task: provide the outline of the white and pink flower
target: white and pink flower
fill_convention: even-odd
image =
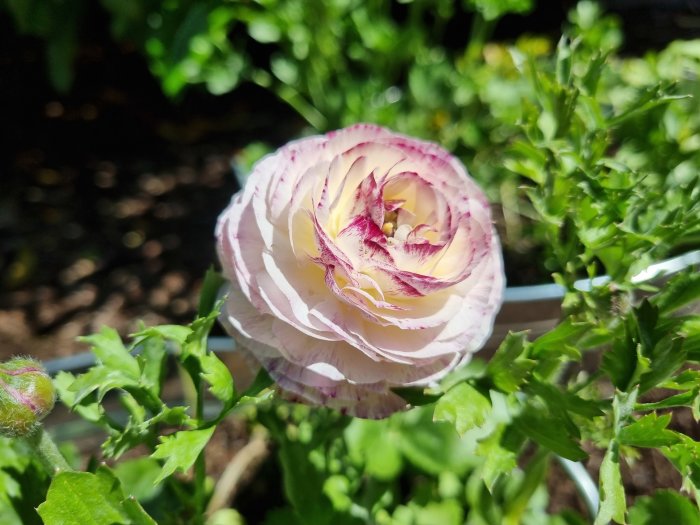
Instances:
[[[423,386],[435,382],[479,350],[489,336],[502,299],[504,280],[501,252],[485,196],[457,159],[435,144],[403,136],[373,125],[357,125],[321,136],[314,136],[290,143],[257,163],[246,185],[220,217],[216,232],[220,261],[231,286],[221,319],[238,343],[260,362],[291,399],[330,406],[361,417],[381,418],[405,407],[407,402],[390,390],[394,387]]]

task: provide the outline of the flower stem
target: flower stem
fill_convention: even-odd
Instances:
[[[74,470],[68,464],[64,457],[58,449],[53,440],[40,424],[36,429],[24,438],[36,453],[40,461],[52,476],[64,471],[70,471]]]
[[[196,519],[200,521],[197,522],[202,524],[205,511],[205,493],[206,471],[206,462],[204,449],[198,456],[194,464],[195,500]],[[200,425],[204,419],[204,395],[201,381],[197,386],[196,393],[197,397],[196,406],[196,417]]]

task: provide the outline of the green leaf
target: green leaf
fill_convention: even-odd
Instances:
[[[192,330],[189,326],[173,325],[160,325],[158,326],[146,328],[132,335],[134,339],[135,344],[139,344],[141,340],[149,337],[160,338],[178,343],[181,347],[185,343],[187,339],[191,334]]]
[[[529,404],[514,421],[515,427],[525,435],[540,445],[565,458],[575,461],[585,460],[588,456],[567,432],[568,422],[537,409]]]
[[[139,381],[117,369],[109,368],[105,366],[97,366],[90,369],[85,373],[78,376],[68,388],[69,391],[74,392],[73,403],[79,403],[90,394],[97,391],[98,401],[101,401],[105,394],[109,391],[114,389],[132,387],[138,387]]]
[[[658,342],[648,356],[650,360],[650,366],[649,370],[641,375],[639,383],[640,393],[646,392],[667,380],[685,363],[687,354],[683,346],[684,340],[674,334],[669,334]]]
[[[479,441],[476,452],[478,456],[484,458],[484,462],[481,468],[481,476],[488,490],[492,491],[499,476],[509,474],[517,465],[517,457],[516,453],[500,445],[504,427],[500,429],[484,439]]]
[[[411,507],[413,507],[415,514],[415,525],[462,525],[464,518],[463,516],[464,512],[462,506],[456,499],[448,499],[443,501],[432,501],[421,507],[412,502]]]
[[[380,480],[392,480],[400,473],[403,462],[401,453],[396,443],[401,439],[401,435],[389,425],[389,420],[370,420],[354,419],[345,430],[344,435],[350,457],[357,466],[364,466],[365,471],[370,475]]]
[[[636,406],[636,410],[643,411],[655,410],[685,406],[693,406],[694,403],[698,395],[699,388],[693,388],[695,389],[671,396],[659,401],[651,403],[641,403]]]
[[[151,337],[142,342],[142,351],[136,358],[141,370],[141,384],[153,392],[156,397],[160,395],[162,383],[165,375],[165,365],[167,356],[165,342],[162,338]]]
[[[447,421],[454,425],[459,435],[463,435],[470,430],[484,426],[491,411],[491,404],[489,399],[468,383],[460,383],[452,388],[438,400],[435,407],[434,416],[434,421]]]
[[[641,90],[637,99],[630,102],[627,110],[616,116],[608,120],[607,124],[610,128],[615,127],[630,119],[638,117],[661,105],[667,104],[675,100],[680,100],[688,97],[690,95],[670,95],[665,92],[673,88],[673,84],[667,82],[663,82],[653,86]]]
[[[696,490],[700,489],[700,444],[689,437],[679,433],[680,442],[671,446],[659,448],[662,453],[674,466],[684,478],[684,486],[688,486],[692,487]]]
[[[684,337],[683,348],[687,355],[687,359],[697,362],[700,362],[700,316],[693,316],[684,321],[680,326],[679,334]]]
[[[89,402],[85,400],[81,402],[76,400],[76,393],[70,389],[76,378],[70,372],[60,371],[53,380],[59,397],[63,403],[69,407],[87,421],[96,422],[102,418],[101,408],[97,402]]]
[[[594,525],[606,525],[612,520],[619,524],[625,523],[626,502],[624,489],[621,476],[619,460],[619,451],[617,443],[611,441],[611,445],[607,450],[600,467],[599,482],[601,501]]]
[[[232,406],[236,395],[235,391],[234,382],[228,367],[211,351],[201,357],[200,360],[202,370],[201,377],[210,385],[209,389],[212,394],[227,406]]]
[[[700,511],[689,499],[671,490],[659,490],[652,496],[639,497],[629,511],[629,525],[655,525],[662,524],[685,525],[697,525],[700,521]]]
[[[677,369],[678,357],[671,352],[667,342],[655,349],[658,335],[655,331],[658,319],[658,309],[645,299],[641,305],[633,310],[626,320],[625,325],[624,337],[618,337],[613,341],[612,348],[604,354],[601,367],[608,375],[619,390],[628,391],[639,383],[645,374],[649,373],[644,381],[645,389],[661,378],[666,379],[669,371]],[[652,364],[652,358],[657,358]]]
[[[576,323],[570,318],[568,318],[552,330],[541,336],[532,342],[532,356],[536,357],[544,353],[552,353],[567,356],[572,356],[580,358],[580,352],[576,349],[575,344],[581,336],[588,333],[591,329],[590,323]]]
[[[441,398],[443,394],[426,394],[424,388],[410,388],[393,388],[392,391],[404,399],[408,403],[413,406],[422,406],[434,403]]]
[[[468,3],[480,12],[487,21],[492,21],[497,19],[508,13],[524,13],[532,9],[533,4],[533,0],[468,0]]]
[[[478,460],[470,452],[474,447],[473,440],[466,438],[461,440],[456,432],[453,425],[445,422],[432,422],[433,410],[429,407],[418,407],[407,412],[395,415],[391,419],[393,426],[397,430],[395,444],[406,460],[419,469],[425,472],[436,476],[443,472],[449,471],[462,476],[471,467],[477,466]]]
[[[688,271],[680,274],[674,277],[664,284],[662,290],[653,299],[654,304],[663,312],[670,313],[687,304],[700,299],[700,272],[694,271]]]
[[[509,333],[488,364],[487,372],[492,380],[494,385],[504,392],[509,393],[515,392],[526,379],[531,369],[535,366],[536,362],[532,360],[522,357],[529,345],[526,332],[519,332],[517,333]]]
[[[624,427],[618,433],[617,439],[620,444],[638,447],[648,447],[653,448],[672,445],[681,441],[677,433],[666,428],[671,420],[671,415],[667,414],[659,416],[653,413],[644,416],[631,424]]]
[[[48,492],[46,501],[39,506],[37,510],[45,523],[67,525],[156,525],[135,500],[125,497],[119,481],[107,467],[100,467],[95,474],[84,472],[63,472],[54,477]]]
[[[331,523],[333,516],[333,509],[330,501],[323,493],[324,476],[310,460],[310,451],[305,445],[297,441],[286,440],[281,442],[278,451],[279,458],[283,468],[283,478],[284,492],[299,516],[303,518],[301,522],[311,525],[325,525]],[[303,484],[298,482],[304,480]]]
[[[261,43],[273,43],[279,41],[281,34],[280,29],[273,21],[265,19],[261,17],[257,17],[249,24],[248,29],[250,36],[257,41]]]
[[[334,509],[343,512],[347,512],[351,507],[353,502],[350,496],[351,489],[350,482],[346,476],[340,475],[332,475],[326,479],[323,485],[323,493],[328,497],[332,504]]]
[[[245,391],[241,396],[241,399],[248,398],[253,398],[257,396],[261,392],[274,384],[274,381],[269,375],[265,369],[261,367],[252,383]]]
[[[244,518],[236,510],[229,508],[224,508],[216,511],[206,520],[206,525],[246,525]],[[292,525],[292,523],[288,522],[284,525]]]
[[[140,502],[148,502],[162,492],[162,486],[156,483],[162,469],[160,463],[156,460],[150,457],[140,457],[138,458],[122,461],[114,467],[114,473],[119,478],[125,494],[135,497]]]
[[[189,469],[193,465],[200,453],[206,445],[213,434],[216,427],[212,426],[204,429],[179,431],[168,436],[161,437],[161,443],[156,447],[156,451],[150,456],[153,458],[166,460],[161,472],[155,482],[158,483],[178,470],[183,472]]]
[[[187,12],[185,16],[181,18],[181,22],[175,33],[169,49],[170,53],[169,60],[170,64],[174,65],[184,60],[189,55],[192,38],[199,34],[205,33],[208,27],[208,18],[211,7],[206,3],[198,3],[193,5]]]
[[[206,271],[205,275],[200,293],[200,298],[198,308],[198,317],[207,316],[214,310],[222,285],[226,282],[223,276],[212,268],[210,268]]]
[[[548,406],[552,411],[560,413],[563,411],[571,412],[589,418],[601,416],[605,413],[600,408],[598,402],[581,398],[575,394],[567,391],[564,391],[552,384],[538,381],[532,381],[528,386],[528,390],[540,397]]]
[[[118,370],[124,376],[134,380],[138,380],[141,372],[137,360],[124,346],[119,335],[114,329],[107,327],[103,327],[99,333],[79,338],[80,341],[91,345],[91,350],[95,355],[100,363],[110,370]]]

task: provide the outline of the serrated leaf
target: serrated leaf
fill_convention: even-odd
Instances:
[[[656,335],[654,331],[658,318],[658,309],[652,306],[648,301],[644,300],[640,306],[634,309],[626,319],[624,337],[619,337],[613,341],[612,348],[604,353],[601,366],[611,379],[615,387],[623,391],[628,391],[639,383],[643,375],[650,371],[652,364],[650,357],[656,343]]]
[[[151,337],[160,338],[178,343],[181,347],[192,333],[192,329],[188,326],[174,325],[158,325],[160,326],[150,327],[131,335],[137,345],[142,339]]]
[[[619,524],[625,524],[626,503],[625,494],[620,471],[618,446],[615,442],[611,442],[611,446],[607,450],[600,468],[599,479],[600,494],[601,498],[598,513],[595,520],[594,525],[607,525],[612,520]]]
[[[654,304],[663,312],[669,313],[689,303],[700,299],[700,272],[694,271],[688,271],[680,274],[674,277],[664,284],[663,288],[654,298]]]
[[[680,442],[668,447],[663,447],[659,449],[662,453],[674,466],[684,478],[684,485],[689,485],[693,487],[697,490],[700,489],[700,444],[689,437],[679,433]]]
[[[39,506],[37,510],[45,523],[68,525],[156,525],[155,521],[147,515],[137,502],[126,497],[116,476],[107,467],[100,467],[95,474],[84,472],[62,472],[54,478],[48,492],[46,501]]]
[[[78,376],[68,388],[68,390],[75,393],[73,400],[74,403],[80,403],[82,400],[93,392],[97,391],[98,402],[102,400],[105,394],[111,390],[119,388],[138,387],[138,380],[116,369],[103,366],[96,366],[91,368],[85,373]]]
[[[643,411],[655,410],[685,406],[692,406],[697,398],[699,389],[695,387],[695,389],[671,396],[659,401],[650,403],[641,403],[636,406],[636,410]]]
[[[209,385],[210,392],[227,406],[232,406],[236,395],[234,381],[228,368],[213,352],[209,352],[201,357],[200,360],[202,371],[201,376]]]
[[[589,457],[566,431],[568,423],[561,419],[539,410],[529,405],[523,411],[514,421],[515,427],[526,436],[542,446],[563,457],[575,461],[579,461]]]
[[[485,424],[491,411],[491,404],[489,399],[468,383],[460,383],[452,388],[438,400],[435,407],[434,416],[434,421],[446,421],[452,423],[459,434],[463,435],[474,428],[478,428]]]
[[[573,345],[576,343],[579,338],[590,331],[591,327],[590,323],[576,323],[568,318],[553,329],[532,342],[532,355],[537,356],[543,353],[553,353],[573,357],[580,359],[580,354]],[[572,348],[575,350],[572,355]]]
[[[147,388],[152,391],[156,397],[160,395],[161,387],[165,372],[165,364],[167,355],[166,351],[165,342],[162,338],[148,338],[142,344],[142,351],[137,357],[137,361],[141,369],[141,375],[140,382]]]
[[[683,339],[675,336],[675,334],[671,334],[658,341],[648,357],[650,361],[650,365],[649,370],[642,374],[639,381],[639,385],[640,393],[645,392],[669,379],[686,361],[686,352],[683,346]]]
[[[545,401],[549,408],[554,411],[567,411],[589,418],[601,416],[605,413],[600,408],[598,402],[590,400],[584,399],[573,393],[561,389],[552,384],[536,381],[532,381],[528,387],[528,389]]]
[[[700,316],[693,316],[681,323],[679,330],[679,334],[684,338],[683,343],[683,350],[686,354],[688,360],[699,362],[700,360]]]
[[[494,385],[504,392],[509,393],[515,392],[525,380],[529,372],[536,365],[535,361],[522,357],[522,355],[529,344],[527,341],[527,335],[524,331],[517,333],[509,333],[490,361],[487,368],[487,373],[492,379]]]
[[[54,382],[58,395],[62,402],[87,421],[98,422],[102,417],[101,406],[96,402],[76,401],[76,393],[70,389],[76,378],[70,372],[60,371],[54,379]]]
[[[91,345],[91,350],[95,355],[100,363],[110,370],[118,370],[125,376],[134,380],[138,380],[140,373],[140,369],[135,357],[125,348],[119,335],[114,329],[105,326],[99,333],[79,338],[80,341]]]
[[[687,498],[671,490],[659,490],[652,496],[639,497],[629,511],[629,525],[655,525],[662,524],[685,525],[697,525],[700,521],[700,513],[695,505]]]
[[[666,428],[671,420],[671,415],[667,414],[659,416],[653,413],[646,415],[629,425],[623,427],[618,434],[617,439],[620,444],[638,447],[648,447],[653,448],[672,445],[678,443],[680,440],[677,433]]]
[[[213,434],[216,427],[212,426],[204,429],[180,431],[170,435],[161,437],[161,443],[156,447],[156,451],[150,456],[153,458],[166,460],[161,472],[155,482],[158,483],[178,470],[183,472],[191,468],[202,450],[206,445]]]
[[[488,490],[492,491],[495,483],[500,476],[509,474],[517,465],[517,457],[516,453],[500,445],[503,432],[503,427],[484,439],[480,440],[476,450],[476,454],[485,460],[481,468],[481,476]]]

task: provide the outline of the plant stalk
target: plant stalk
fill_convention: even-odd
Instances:
[[[36,429],[24,438],[26,442],[30,445],[37,455],[41,463],[45,467],[52,477],[61,472],[74,470],[69,465],[64,457],[58,449],[54,441],[40,424]]]
[[[205,507],[206,462],[204,449],[198,456],[194,465],[195,499],[196,523],[204,523]],[[202,382],[200,380],[196,390],[197,395],[196,406],[196,417],[199,426],[204,422],[204,395]]]

